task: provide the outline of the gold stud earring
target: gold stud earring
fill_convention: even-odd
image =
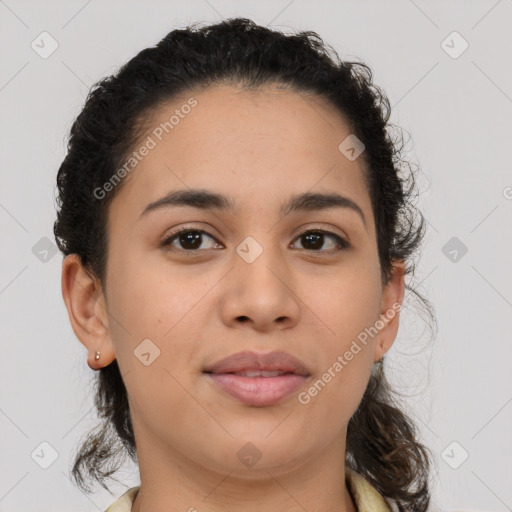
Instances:
[[[96,351],[95,358],[95,360],[99,360],[100,356],[100,351]]]

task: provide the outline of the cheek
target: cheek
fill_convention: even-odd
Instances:
[[[310,387],[305,389],[301,403],[308,407],[312,421],[321,422],[335,413],[336,417],[328,427],[333,435],[339,426],[347,423],[356,410],[366,389],[373,364],[375,339],[368,335],[369,329],[375,322],[378,317],[379,303],[374,292],[365,291],[360,287],[349,289],[345,287],[332,288],[333,295],[329,301],[327,296],[317,297],[322,319],[329,326],[329,330],[325,329],[320,336],[316,336],[316,354],[319,363]],[[326,429],[325,424],[319,424],[318,428]]]
[[[183,410],[190,405],[190,397],[185,390],[191,388],[191,381],[198,368],[197,351],[203,329],[197,319],[202,309],[196,305],[204,292],[201,282],[189,281],[186,288],[182,278],[164,279],[158,268],[139,268],[132,273],[126,264],[122,277],[120,272],[116,277],[117,287],[112,294],[116,301],[109,306],[115,319],[110,324],[118,361],[128,393],[131,408],[142,417],[170,426],[174,420],[172,411]]]
[[[179,367],[181,362],[187,359],[195,348],[187,341],[191,339],[199,339],[200,329],[197,320],[196,305],[204,293],[204,283],[202,279],[188,277],[179,272],[169,275],[168,265],[149,265],[132,257],[125,260],[122,265],[114,266],[109,278],[109,296],[110,328],[120,365],[127,369],[140,362],[134,358],[134,353],[144,340],[151,340],[161,352],[161,360],[169,368]],[[176,344],[180,344],[180,350],[176,349]],[[152,344],[146,343],[150,349]]]
[[[323,369],[312,381],[309,387],[304,390],[298,398],[308,421],[308,432],[312,433],[311,437],[318,437],[318,432],[322,432],[322,437],[326,442],[337,437],[341,429],[348,425],[350,419],[356,411],[360,403],[366,389],[370,375],[372,363],[368,358],[369,351],[364,348],[349,361],[343,358],[344,351],[334,350],[328,362]],[[338,360],[338,356],[342,357],[343,363]],[[311,442],[318,442],[318,439],[311,439]]]
[[[348,265],[337,272],[325,276],[305,279],[301,287],[302,289],[301,296],[313,316],[328,334],[328,338],[335,349],[341,349],[366,328],[375,323],[379,316],[381,301],[381,288],[378,271],[372,263],[358,268]]]
[[[373,363],[375,338],[368,334],[370,327],[374,325],[380,314],[381,293],[378,266],[362,265],[358,270],[348,266],[322,282],[317,280],[314,287],[309,289],[306,302],[312,312],[315,323],[321,326],[321,332],[317,333],[315,343],[317,347],[318,367],[318,375],[304,397],[316,411],[319,417],[324,417],[335,404],[336,410],[344,416],[343,420],[348,421],[357,408],[367,385]]]

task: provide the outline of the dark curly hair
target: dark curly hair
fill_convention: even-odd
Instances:
[[[235,18],[204,27],[195,24],[172,31],[153,47],[144,49],[112,75],[93,85],[82,110],[71,127],[67,154],[57,173],[58,209],[54,230],[57,245],[64,255],[76,253],[87,272],[104,284],[108,249],[106,222],[110,201],[122,188],[124,180],[100,201],[93,192],[111,179],[145,129],[148,119],[158,106],[182,93],[220,84],[231,84],[241,88],[252,89],[271,84],[278,84],[306,97],[312,95],[325,99],[345,117],[352,131],[364,144],[364,172],[373,209],[383,284],[388,282],[395,261],[404,260],[409,281],[414,275],[414,255],[424,237],[425,219],[414,205],[415,183],[412,165],[402,157],[403,132],[389,122],[391,107],[385,93],[373,83],[371,70],[365,63],[341,61],[335,50],[312,31],[287,34],[261,26],[246,18]],[[382,365],[375,365],[362,400],[348,425],[346,464],[365,478],[384,496],[395,502],[400,511],[426,511],[429,504],[429,450],[418,441],[416,427],[392,394],[397,394],[386,381]],[[97,373],[95,403],[101,422],[85,439],[74,461],[72,476],[81,489],[91,492],[87,482],[92,478],[108,490],[104,482],[120,468],[127,454],[137,463],[135,441],[126,390],[116,360]],[[406,286],[426,312],[431,326],[435,321],[432,305],[408,282]]]

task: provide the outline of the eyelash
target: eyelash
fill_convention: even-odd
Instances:
[[[299,234],[295,239],[295,241],[306,235],[312,233],[326,235],[333,238],[336,241],[337,247],[336,249],[324,250],[304,249],[302,250],[318,253],[325,253],[330,254],[349,248],[350,244],[344,239],[334,233],[320,229],[309,229]],[[172,234],[161,243],[162,247],[170,247],[170,250],[188,253],[199,253],[208,249],[178,249],[170,246],[174,240],[178,239],[179,236],[183,234],[192,232],[197,233],[204,234],[216,241],[215,237],[202,229],[192,228],[184,228]]]

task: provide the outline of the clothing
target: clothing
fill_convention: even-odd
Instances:
[[[366,479],[346,466],[345,470],[347,486],[352,496],[358,512],[392,512],[395,510],[377,491]],[[107,508],[105,512],[130,512],[134,500],[139,490],[140,486],[136,486],[129,489],[111,505]]]
[[[358,512],[395,512],[396,508],[391,502],[382,497],[378,492],[364,477],[347,467],[345,467],[346,479],[347,486],[352,496]]]

